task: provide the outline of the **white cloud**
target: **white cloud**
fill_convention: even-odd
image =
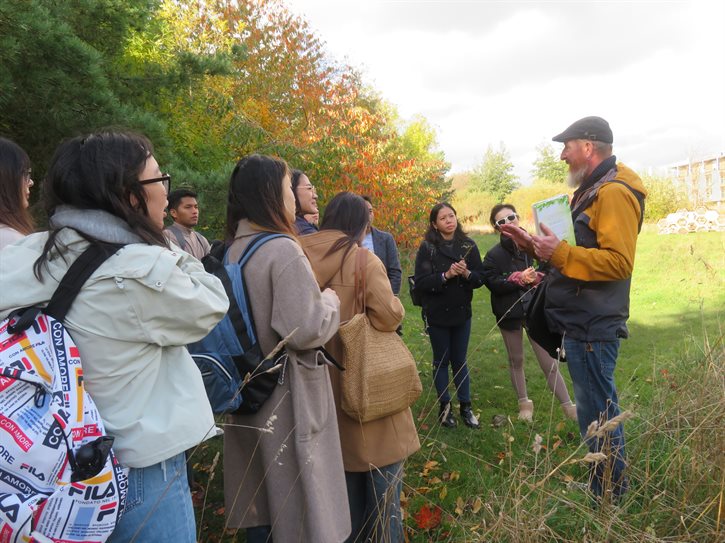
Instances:
[[[527,180],[536,147],[580,117],[597,114],[607,119],[614,130],[617,157],[636,168],[645,168],[684,160],[689,156],[725,151],[725,35],[720,27],[725,17],[725,3],[648,1],[570,2],[343,1],[321,0],[289,0],[288,5],[307,19],[334,58],[346,61],[363,72],[365,79],[406,117],[422,113],[438,131],[438,142],[456,172],[470,168],[478,162],[488,145],[506,144],[521,180]]]

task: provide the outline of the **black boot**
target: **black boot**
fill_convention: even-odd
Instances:
[[[452,411],[452,407],[450,402],[445,403],[441,403],[440,406],[439,417],[439,421],[441,425],[448,428],[452,428],[456,427],[457,423]]]
[[[460,413],[462,418],[465,425],[471,428],[476,429],[481,428],[478,420],[473,413],[471,407],[471,403],[462,402],[460,405]]]

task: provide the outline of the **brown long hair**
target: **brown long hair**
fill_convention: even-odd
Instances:
[[[0,222],[16,230],[22,234],[27,235],[34,231],[34,226],[32,218],[24,202],[24,195],[25,185],[31,165],[27,153],[12,141],[0,136]]]
[[[235,236],[238,224],[241,219],[247,219],[268,231],[283,233],[296,238],[296,230],[287,215],[284,205],[283,182],[289,174],[289,168],[284,160],[263,155],[253,154],[239,160],[232,173],[228,192],[226,234],[227,241],[231,241]]]

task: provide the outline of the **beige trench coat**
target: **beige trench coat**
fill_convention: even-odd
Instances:
[[[283,384],[279,384],[258,414],[246,416],[227,416],[224,439],[224,484],[226,510],[231,528],[271,525],[273,539],[282,543],[310,542],[329,543],[344,541],[350,532],[350,519],[335,410],[327,364],[314,348],[327,342],[339,327],[338,300],[332,293],[320,293],[307,260],[297,242],[283,238],[269,241],[259,249],[246,265],[244,275],[250,297],[257,333],[263,352],[270,352],[280,339],[297,328],[288,345],[289,356]],[[229,255],[236,261],[255,233],[246,221],[241,221]]]

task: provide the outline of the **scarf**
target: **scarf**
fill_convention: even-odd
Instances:
[[[49,218],[49,225],[52,230],[59,230],[63,228],[71,228],[100,241],[108,243],[121,244],[144,243],[142,239],[136,234],[125,221],[103,210],[91,209],[81,209],[70,206],[64,205],[56,208],[55,213]]]

